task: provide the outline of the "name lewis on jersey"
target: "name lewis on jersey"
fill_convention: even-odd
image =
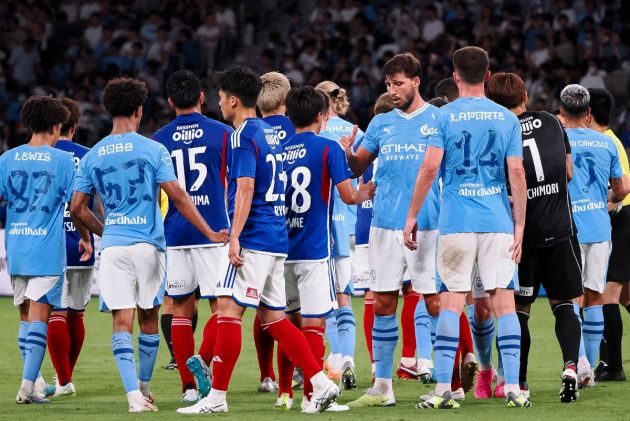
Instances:
[[[542,122],[539,118],[534,118],[534,116],[528,116],[520,120],[521,127],[522,133],[523,135],[527,135],[531,134],[534,129],[537,129],[542,127]]]

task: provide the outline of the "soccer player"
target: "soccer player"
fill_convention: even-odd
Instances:
[[[170,155],[164,146],[136,133],[143,115],[142,106],[146,99],[147,89],[145,83],[128,77],[109,80],[103,92],[103,105],[113,119],[112,132],[95,145],[81,161],[71,205],[71,214],[94,233],[102,237],[99,285],[101,293],[101,310],[111,310],[113,317],[112,349],[119,373],[127,394],[129,412],[157,411],[149,388],[159,344],[158,311],[163,299],[166,273],[166,265],[164,229],[158,204],[158,194],[160,187],[185,218],[213,243],[227,241],[227,232],[217,233],[212,231],[176,178]],[[87,207],[95,190],[103,202],[105,214],[104,226]],[[139,375],[137,375],[131,334],[137,307],[140,330],[138,338],[139,358]]]
[[[506,381],[506,407],[529,407],[532,403],[520,393],[519,385],[520,341],[520,328],[515,311],[513,291],[516,274],[516,265],[520,260],[525,216],[526,198],[520,125],[515,115],[505,108],[487,99],[484,94],[484,82],[489,76],[489,61],[487,53],[479,47],[463,47],[453,54],[454,78],[459,88],[459,98],[441,108],[436,123],[437,131],[429,136],[426,156],[418,175],[404,230],[404,244],[412,250],[423,249],[416,239],[417,215],[441,167],[443,181],[442,200],[439,218],[439,240],[437,256],[437,265],[442,284],[440,298],[441,305],[435,345],[435,372],[438,383],[434,393],[418,404],[417,408],[451,409],[460,405],[452,399],[451,384],[454,358],[459,340],[459,316],[465,302],[465,294],[471,291],[471,282],[474,266],[478,268],[482,289],[489,292],[493,310],[498,319],[498,341],[503,359]],[[513,211],[508,200],[506,175],[509,179],[513,201]]]
[[[623,369],[621,347],[623,332],[623,327],[619,308],[622,286],[627,285],[630,280],[630,266],[627,258],[630,247],[630,206],[630,197],[626,196],[620,209],[617,203],[612,210],[609,202],[609,210],[611,217],[612,235],[611,233],[612,249],[608,267],[604,297],[603,313],[604,317],[604,328],[603,339],[600,346],[600,361],[595,371],[595,381],[624,381],[626,377]],[[618,151],[622,168],[624,185],[627,189],[628,178],[630,173],[627,154],[621,142],[609,127],[614,101],[612,95],[604,89],[589,89],[591,116],[589,127],[594,130],[610,137],[613,141]]]
[[[583,308],[582,340],[578,364],[578,377],[581,384],[586,387],[595,387],[594,375],[592,368],[596,366],[604,325],[602,308],[606,274],[611,248],[611,223],[607,208],[607,202],[617,203],[624,200],[628,191],[624,188],[618,150],[610,137],[588,128],[590,94],[581,85],[568,85],[562,91],[560,97],[560,110],[571,146],[574,171],[574,176],[569,186],[572,209],[577,227],[583,267],[582,276],[584,295],[580,303],[574,302],[575,311],[579,316],[579,307]],[[608,192],[609,182],[612,192]]]
[[[522,257],[519,267],[519,289],[516,296],[516,308],[521,328],[521,356],[519,382],[521,390],[529,390],[526,381],[530,340],[528,323],[531,312],[531,304],[535,301],[542,283],[546,291],[552,311],[556,320],[555,332],[563,354],[564,367],[561,381],[560,398],[562,402],[572,402],[578,398],[577,364],[581,333],[580,322],[573,310],[572,300],[583,294],[579,247],[568,194],[568,183],[573,173],[569,141],[559,121],[547,112],[527,111],[526,106],[528,99],[524,82],[514,73],[500,73],[492,76],[486,87],[488,98],[509,109],[519,118],[522,131],[524,164],[527,184],[527,205]]]
[[[343,202],[347,204],[359,204],[370,198],[374,191],[374,183],[360,184],[359,190],[355,190],[351,180],[352,173],[348,167],[344,152],[337,142],[318,136],[328,111],[328,105],[323,94],[309,86],[291,89],[287,97],[287,113],[296,128],[296,134],[284,144],[287,177],[288,181],[286,199],[289,249],[284,271],[286,286],[287,306],[286,313],[295,325],[301,328],[316,359],[322,364],[325,352],[324,337],[327,315],[333,312],[335,300],[334,273],[331,258],[331,241],[332,191],[336,188]],[[280,392],[276,408],[290,409],[293,403],[290,394]],[[310,399],[313,388],[307,379],[304,383],[304,395],[303,408]],[[280,382],[285,383],[283,377],[291,377],[292,369],[280,370]],[[348,409],[344,406],[335,404],[335,408]]]
[[[47,399],[35,392],[35,385],[45,353],[49,318],[53,307],[61,308],[67,306],[62,300],[66,254],[63,214],[65,203],[69,200],[75,175],[75,165],[71,155],[53,147],[60,136],[62,127],[69,117],[69,112],[60,100],[42,96],[33,96],[24,103],[20,115],[20,123],[33,134],[28,143],[5,152],[0,159],[0,197],[7,201],[6,242],[8,269],[14,294],[14,303],[20,310],[20,325],[18,339],[24,363],[22,381],[16,399],[17,404],[48,403]],[[92,248],[87,230],[78,224],[81,235],[78,247],[83,251],[82,262],[91,258]]]
[[[200,213],[213,231],[227,230],[229,226],[225,201],[227,144],[233,131],[231,127],[202,115],[201,107],[205,99],[200,80],[189,70],[178,70],[167,79],[166,88],[169,105],[175,110],[176,118],[154,134],[153,138],[164,146],[169,153],[181,188],[187,191]],[[211,242],[188,221],[175,206],[168,206],[168,211],[164,220],[164,229],[167,247],[167,273],[166,292],[173,300],[173,316],[171,330],[173,349],[182,382],[183,402],[195,403],[203,395],[209,392],[210,384],[202,381],[197,392],[195,378],[186,365],[189,358],[193,356],[195,348],[192,321],[195,311],[196,291],[198,287],[201,299],[208,299],[215,320],[207,322],[207,330],[216,329],[216,284],[227,268],[227,246],[221,242]],[[189,364],[199,363],[193,358]]]
[[[434,124],[439,113],[437,108],[423,101],[419,93],[421,73],[421,64],[413,55],[407,53],[394,56],[382,67],[387,87],[395,106],[395,110],[376,116],[370,123],[357,152],[347,147],[346,152],[351,168],[356,175],[362,175],[378,155],[379,162],[375,180],[379,190],[375,198],[372,224],[369,241],[369,258],[375,274],[369,287],[374,294],[373,350],[376,368],[374,385],[362,396],[348,406],[391,406],[396,403],[392,385],[392,372],[393,356],[398,337],[398,327],[396,317],[399,290],[402,285],[405,271],[409,270],[414,290],[423,294],[431,313],[437,313],[437,308],[432,308],[437,297],[435,287],[435,248],[437,241],[437,217],[439,210],[439,187],[437,182],[432,186],[430,197],[419,218],[423,248],[421,252],[411,252],[403,246],[402,230],[411,198],[413,182],[424,157],[428,138],[437,130]],[[431,354],[431,337],[426,335],[426,344],[418,350],[419,360],[430,378]]]
[[[335,312],[330,314],[327,320],[327,334],[331,347],[331,354],[327,361],[329,378],[340,380],[346,390],[356,388],[356,381],[354,357],[356,338],[356,323],[351,303],[352,285],[351,240],[356,222],[356,208],[343,202],[338,192],[333,191],[333,223],[332,227],[334,268],[336,273],[336,284],[338,308]],[[321,136],[339,142],[342,136],[350,136],[354,128],[353,124],[340,117],[348,112],[350,104],[346,91],[331,81],[324,81],[317,85],[316,89],[328,96],[330,104],[328,118],[325,127],[321,132]],[[359,138],[364,134],[359,130]]]
[[[76,394],[75,386],[72,382],[72,375],[82,347],[85,335],[84,318],[84,311],[91,297],[90,290],[95,259],[93,254],[87,261],[82,261],[79,247],[81,236],[71,219],[67,203],[64,212],[64,228],[66,235],[66,251],[67,263],[62,295],[63,307],[55,308],[52,313],[49,322],[48,346],[52,362],[56,372],[55,391],[55,396]],[[77,170],[82,158],[90,149],[72,142],[75,133],[80,115],[80,111],[76,102],[69,98],[63,98],[62,103],[69,111],[69,117],[61,128],[60,139],[55,143],[55,148],[70,153]],[[90,244],[94,247],[94,236],[90,233]]]
[[[284,145],[295,133],[295,129],[289,118],[285,116],[286,107],[285,98],[291,88],[288,78],[283,74],[276,72],[270,72],[261,76],[262,88],[257,100],[257,106],[265,122],[274,128],[280,141]],[[274,339],[261,328],[260,319],[256,316],[254,320],[254,338],[260,371],[261,384],[257,387],[259,392],[273,392],[278,390],[273,367]]]
[[[229,252],[230,265],[224,278],[217,290],[219,313],[213,361],[214,377],[210,394],[191,407],[178,409],[179,413],[197,414],[228,412],[226,394],[232,373],[240,353],[242,340],[241,323],[242,315],[247,307],[256,308],[262,325],[295,364],[302,367],[304,375],[313,384],[313,395],[304,412],[322,412],[336,400],[340,389],[329,380],[321,370],[321,365],[312,354],[303,333],[286,318],[284,312],[286,304],[284,266],[288,248],[287,226],[285,216],[285,194],[286,174],[283,169],[283,151],[274,129],[256,116],[256,103],[261,87],[260,78],[249,68],[237,66],[215,74],[215,82],[219,90],[219,103],[224,119],[237,127],[231,138],[228,150],[229,210],[231,225]]]
[[[458,86],[455,81],[452,77],[448,77],[438,82],[435,86],[435,96],[438,98],[445,98],[446,103],[455,101],[459,96],[459,90]]]

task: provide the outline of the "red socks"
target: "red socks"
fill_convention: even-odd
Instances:
[[[294,365],[283,350],[281,346],[278,346],[277,356],[278,372],[278,396],[281,396],[282,393],[288,393],[291,398],[293,397],[292,382],[292,378],[294,369]]]
[[[415,358],[416,349],[415,330],[414,316],[415,310],[420,298],[420,294],[410,291],[403,295],[403,305],[401,315],[402,337],[402,358]]]
[[[216,345],[214,346],[213,365],[213,375],[214,373],[212,388],[219,391],[227,391],[233,370],[240,354],[242,341],[241,320],[237,318],[218,316],[216,322]],[[205,334],[208,324],[207,324],[203,334]]]
[[[261,383],[266,377],[270,377],[272,380],[276,380],[273,367],[274,338],[262,329],[258,315],[256,315],[254,321],[253,332],[253,336],[257,354],[260,371]]]
[[[363,326],[366,343],[371,362],[374,362],[372,346],[372,332],[374,321],[374,300],[366,298],[364,302],[364,311]]]
[[[59,384],[63,386],[72,381],[72,371],[69,357],[70,353],[70,338],[66,316],[56,315],[52,315],[49,319],[47,342],[52,362],[56,372]]]
[[[202,342],[199,349],[199,354],[207,365],[210,366],[212,358],[214,354],[216,342],[217,334],[217,315],[215,312],[210,318],[207,322],[204,328],[203,337]]]
[[[301,329],[312,353],[319,365],[320,371],[323,367],[323,364],[325,352],[324,335],[325,331],[325,327],[308,326]],[[309,401],[313,391],[313,387],[311,383],[310,378],[305,376],[304,379],[304,395]]]
[[[192,325],[192,319],[185,317],[174,317],[171,324],[171,336],[174,354],[176,359],[182,383],[182,391],[185,392],[185,390],[195,386],[195,381],[194,377],[187,367],[186,362],[194,353],[195,346]]]
[[[460,313],[460,338],[459,345],[461,352],[462,359],[469,353],[474,353],[473,342],[470,326],[469,322],[464,312]]]
[[[454,363],[454,367],[452,377],[451,386],[451,390],[454,391],[458,390],[461,386],[460,362],[460,359],[463,358],[459,346],[455,356]],[[461,347],[461,341],[460,344]]]
[[[287,319],[283,318],[274,322],[262,325],[263,329],[272,336],[294,364],[302,368],[304,379],[309,379],[322,370],[322,362],[315,358],[310,350],[309,344],[302,332]]]
[[[85,335],[84,316],[84,312],[76,312],[70,311],[68,314],[67,323],[70,340],[70,347],[69,358],[71,373],[72,374],[81,351],[84,341]]]

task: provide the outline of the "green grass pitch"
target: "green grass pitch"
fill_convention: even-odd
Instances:
[[[304,415],[295,410],[288,413],[274,411],[275,396],[256,393],[259,373],[252,338],[252,310],[247,310],[243,325],[243,349],[232,379],[228,400],[230,411],[227,415],[210,415],[214,417],[255,420],[289,419],[295,417],[314,417],[321,419],[401,420],[421,417],[427,419],[503,420],[507,419],[630,420],[630,382],[599,384],[595,389],[582,391],[579,401],[573,404],[561,404],[557,396],[561,370],[560,351],[555,338],[553,320],[547,303],[541,299],[534,305],[531,323],[532,343],[528,381],[532,390],[533,408],[520,410],[504,408],[502,400],[475,400],[471,392],[460,409],[449,411],[421,411],[414,408],[419,396],[431,390],[431,386],[412,381],[393,380],[397,401],[394,408],[379,408],[355,409],[345,413],[327,413],[316,415]],[[3,358],[0,368],[0,418],[16,420],[74,420],[171,419],[187,417],[176,413],[175,409],[181,406],[179,377],[177,373],[162,368],[168,361],[166,345],[161,344],[152,386],[159,412],[134,415],[127,413],[127,403],[111,352],[111,316],[97,312],[97,299],[93,300],[86,313],[86,341],[73,378],[78,391],[76,397],[56,398],[48,405],[16,405],[14,400],[21,378],[22,364],[17,348],[18,315],[10,298],[0,298],[0,354]],[[343,393],[338,402],[344,403],[357,398],[370,384],[370,367],[362,331],[363,300],[357,297],[353,301],[358,326],[357,359],[358,390]],[[202,302],[200,306],[200,326],[197,330],[196,339],[199,345],[203,324],[209,315],[208,305]],[[53,369],[47,354],[42,371],[47,381],[52,381]],[[630,345],[627,332],[624,339],[624,351],[626,368],[630,359]],[[630,330],[630,315],[622,309],[624,324]],[[297,392],[295,406],[299,407],[302,392]],[[395,360],[401,355],[398,348]]]

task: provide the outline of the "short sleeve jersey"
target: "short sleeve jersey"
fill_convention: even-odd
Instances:
[[[522,158],[522,143],[519,119],[507,109],[484,97],[463,97],[445,105],[440,110],[438,133],[429,139],[429,146],[436,147],[444,150],[441,171],[443,179],[439,226],[440,234],[447,234],[467,232],[490,232],[513,233],[513,222],[506,184],[506,158],[513,157]]]
[[[237,180],[243,176],[255,179],[254,190],[250,212],[239,239],[241,246],[256,251],[277,255],[286,256],[288,249],[288,241],[285,214],[285,202],[286,176],[283,165],[283,150],[274,129],[260,118],[248,118],[243,123],[231,136],[228,152],[228,178],[229,182],[228,193],[228,211],[230,220],[233,220],[235,199],[237,188]]]
[[[71,198],[75,172],[75,165],[71,155],[63,151],[48,146],[32,147],[28,145],[21,145],[4,153],[0,159],[0,196],[8,201],[5,237],[9,274],[27,276],[53,276],[62,275],[66,267],[66,250],[63,218],[65,205]]]
[[[89,260],[82,262],[80,258],[82,254],[79,250],[79,242],[81,237],[75,226],[71,218],[69,210],[69,202],[67,202],[64,211],[64,229],[66,233],[66,244],[67,268],[75,268],[92,267],[95,262],[95,253],[93,253]],[[71,141],[63,139],[56,143],[55,148],[69,153],[72,157],[75,165],[75,169],[78,170],[82,158],[90,149]],[[94,237],[90,232],[90,240],[94,248]]]
[[[285,166],[288,182],[286,197],[288,236],[289,240],[289,251],[287,261],[322,261],[331,257],[331,248],[332,192],[337,184],[349,179],[352,175],[342,148],[335,142],[309,132],[294,135],[284,146],[285,156]]]
[[[155,133],[152,138],[165,147],[170,154],[175,171],[181,187],[187,191],[199,211],[211,228],[217,232],[229,227],[225,197],[226,191],[226,169],[227,147],[233,128],[197,113],[192,113],[179,116]],[[168,210],[164,219],[164,230],[168,248],[182,248],[218,245],[211,242],[182,215],[173,204],[169,203]]]
[[[159,184],[176,180],[170,154],[163,145],[134,132],[121,134],[109,135],[96,144],[82,159],[75,186],[76,191],[91,194],[95,190],[102,201],[105,210],[102,249],[113,246],[128,246],[140,243],[150,243],[160,250],[166,250],[163,223],[158,202]]]
[[[372,226],[390,230],[402,230],[405,224],[418,172],[424,159],[429,139],[437,133],[439,109],[432,105],[427,104],[408,115],[397,109],[375,116],[369,125],[362,142],[361,147],[378,156],[378,169],[376,173],[377,192],[374,199]],[[436,179],[418,215],[418,225],[420,230],[432,230],[437,229],[440,201],[439,179]]]
[[[295,133],[295,128],[289,118],[283,115],[272,115],[261,118],[268,124],[273,127],[277,134],[278,138],[283,146]]]
[[[578,232],[578,239],[580,243],[608,242],[611,238],[611,226],[607,208],[608,179],[622,177],[622,169],[620,164],[618,151],[613,141],[610,137],[590,129],[582,128],[570,128],[566,130],[571,145],[573,165],[573,178],[569,185],[569,190],[572,208]]]
[[[347,205],[341,199],[337,191],[333,190],[333,197],[334,202],[333,209],[333,257],[346,257],[350,255],[350,236],[354,234],[354,229],[356,222],[356,207],[353,205]],[[320,135],[326,138],[333,140],[338,143],[342,136],[350,136],[355,125],[339,117],[333,117],[327,121],[325,129],[321,131]],[[362,131],[358,130],[356,139],[360,139],[363,135]]]
[[[613,140],[618,151],[620,162],[622,169],[623,175],[624,175],[630,178],[630,165],[628,159],[627,154],[624,147],[622,143],[614,133],[612,130],[608,129],[603,133],[608,136]],[[626,206],[630,205],[630,195],[627,195],[623,202],[623,205]]]

